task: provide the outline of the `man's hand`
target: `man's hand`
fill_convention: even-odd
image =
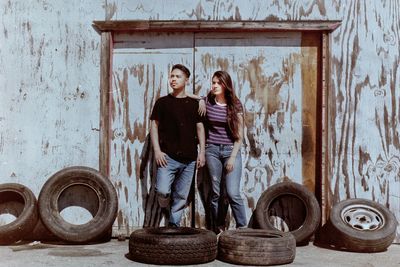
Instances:
[[[157,151],[156,153],[155,151],[155,157],[157,165],[161,167],[166,167],[167,165],[166,153],[165,153],[161,151]]]
[[[233,157],[231,156],[228,160],[226,164],[226,168],[225,166],[227,173],[228,173],[232,171],[234,169],[235,157]]]
[[[205,153],[203,152],[201,153],[199,153],[197,159],[197,168],[200,168],[204,166],[205,164]]]

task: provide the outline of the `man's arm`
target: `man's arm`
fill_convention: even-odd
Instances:
[[[200,150],[198,154],[197,161],[197,168],[203,167],[205,163],[205,132],[203,123],[199,122],[196,125],[197,130],[197,134],[199,142]]]
[[[166,155],[163,151],[162,153],[159,143],[158,128],[158,121],[154,120],[151,120],[151,127],[150,134],[153,147],[156,161],[157,165],[162,167],[166,167],[167,165]]]

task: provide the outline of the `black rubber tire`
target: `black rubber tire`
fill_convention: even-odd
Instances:
[[[26,241],[33,242],[31,241],[51,242],[59,242],[60,240],[59,238],[52,233],[44,226],[40,216],[39,217],[39,218],[36,224],[36,225],[31,232],[24,236],[23,240]]]
[[[134,231],[130,236],[129,245],[129,259],[139,262],[151,264],[170,265],[176,265],[195,264],[206,263],[214,260],[217,255],[217,238],[214,232],[208,230],[185,227],[176,228],[162,227],[160,228],[146,228]]]
[[[294,237],[291,233],[287,233],[275,230],[251,229],[240,229],[238,230],[231,230],[225,231],[219,236],[218,255],[218,259],[222,261],[234,264],[251,265],[270,265],[287,264],[294,261],[296,250],[296,242]]]
[[[319,225],[321,220],[321,211],[318,202],[313,193],[310,192],[305,186],[292,182],[282,182],[272,186],[263,192],[257,203],[255,213],[255,217],[257,224],[261,229],[276,230],[276,229],[269,219],[270,208],[274,201],[279,201],[280,198],[287,196],[293,196],[303,204],[305,209],[305,216],[304,220],[300,226],[290,231],[296,239],[296,245],[303,245],[307,244]]]
[[[10,213],[16,217],[15,220],[7,224],[0,226],[0,244],[2,245],[11,244],[21,240],[33,230],[38,220],[37,201],[35,196],[30,189],[23,185],[15,183],[6,183],[0,185],[0,214]]]
[[[385,206],[367,199],[349,199],[340,202],[333,206],[330,213],[329,220],[325,226],[324,224],[325,232],[328,232],[329,234],[325,241],[330,245],[338,249],[343,250],[357,252],[378,252],[385,251],[392,243],[396,235],[397,222],[395,217]],[[352,207],[370,208],[379,212],[383,218],[381,227],[374,230],[356,229],[342,219],[342,212],[344,212]]]
[[[117,194],[114,187],[111,182],[98,171],[88,167],[77,166],[66,168],[56,173],[49,178],[43,186],[39,196],[39,212],[43,223],[48,230],[63,241],[70,243],[83,244],[85,243],[98,242],[109,232],[116,218],[118,209],[118,203]],[[93,217],[89,222],[80,225],[72,224],[64,220],[60,213],[63,208],[74,205],[79,205],[90,211]],[[68,195],[74,187],[83,188],[89,196],[81,193],[73,195]],[[83,198],[91,196],[91,201]],[[68,197],[62,198],[64,192]],[[81,203],[74,203],[79,200]]]

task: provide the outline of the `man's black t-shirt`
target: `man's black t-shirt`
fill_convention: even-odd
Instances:
[[[189,161],[196,160],[197,156],[197,143],[198,145],[196,123],[201,122],[201,118],[198,112],[198,102],[190,97],[181,98],[177,98],[169,94],[169,95],[159,98],[154,105],[150,119],[158,121],[158,131],[160,147],[162,151],[172,158],[178,161]]]

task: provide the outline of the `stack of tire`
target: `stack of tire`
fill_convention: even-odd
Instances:
[[[111,228],[117,214],[118,206],[116,191],[110,181],[97,171],[91,168],[80,166],[76,166],[63,169],[50,177],[43,186],[39,195],[38,201],[30,189],[23,185],[15,183],[0,184],[0,214],[10,213],[17,218],[13,221],[0,227],[0,244],[11,244],[21,240],[58,241],[74,244],[83,244],[106,241],[111,238]],[[62,210],[71,206],[79,206],[88,210],[94,216],[90,221],[84,224],[73,224],[66,221],[60,214]]]

